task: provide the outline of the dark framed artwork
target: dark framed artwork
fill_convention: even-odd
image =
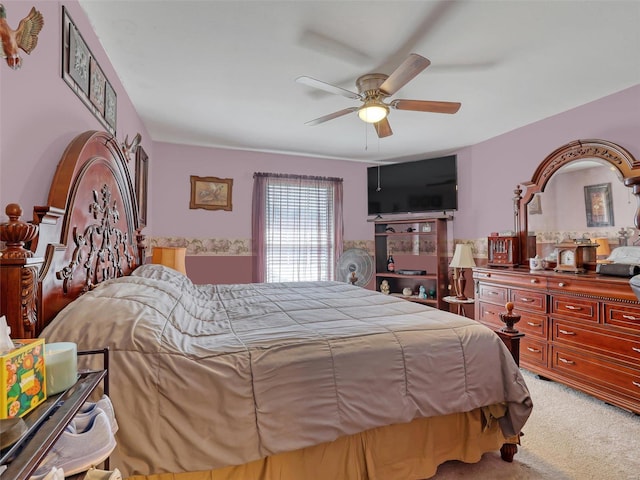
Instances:
[[[138,215],[140,228],[147,226],[147,210],[148,188],[148,156],[141,145],[136,150],[136,196],[138,204]]]
[[[91,58],[90,67],[90,92],[89,97],[91,102],[101,115],[104,115],[105,107],[105,95],[106,79],[101,69],[95,59]]]
[[[232,211],[232,193],[233,179],[224,179],[216,177],[206,177],[190,176],[191,186],[190,209],[225,210]]]
[[[587,227],[606,227],[614,225],[613,204],[611,190],[611,183],[603,183],[605,184],[589,185],[584,187],[585,204]]]
[[[67,10],[63,5],[62,24],[62,59],[61,71],[63,80],[99,121],[106,131],[116,136],[117,97],[112,87],[70,16]]]
[[[117,99],[116,94],[110,83],[107,80],[105,88],[105,106],[104,117],[109,126],[115,131],[116,126],[117,110]]]

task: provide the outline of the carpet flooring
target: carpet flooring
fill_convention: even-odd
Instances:
[[[541,479],[568,480],[640,480],[640,416],[607,404],[590,396],[554,382],[542,380],[524,369],[523,374],[530,391],[534,406],[532,414],[523,430],[522,444],[512,463],[502,462],[499,452],[485,454],[478,463],[473,464],[451,461],[440,466],[433,480],[469,479],[478,480],[537,480]]]

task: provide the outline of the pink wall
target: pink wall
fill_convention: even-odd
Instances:
[[[332,176],[343,178],[344,203],[347,207],[344,212],[344,225],[345,239],[367,239],[371,237],[372,227],[365,221],[367,213],[366,182],[366,163],[326,160],[304,157],[188,146],[156,142],[154,146],[154,157],[150,160],[154,167],[150,180],[154,187],[152,220],[153,236],[168,236],[180,234],[193,237],[219,236],[230,238],[251,238],[251,202],[254,172],[288,173],[305,175]],[[191,175],[200,176],[210,176],[233,179],[232,211],[189,209]]]
[[[117,94],[117,138],[121,142],[128,133],[130,138],[138,131],[143,135],[142,145],[149,154],[153,154],[153,145],[147,131],[143,125],[93,31],[83,11],[75,1],[19,1],[3,0],[9,25],[16,29],[20,20],[28,14],[33,5],[44,16],[44,26],[39,35],[37,47],[29,56],[20,50],[24,66],[15,72],[0,58],[0,204],[3,214],[5,205],[12,202],[20,203],[25,211],[25,217],[30,218],[33,205],[46,205],[49,187],[57,165],[65,148],[76,135],[87,130],[104,129],[100,123],[63,80],[61,76],[62,22],[62,4],[67,8],[74,22]],[[135,169],[130,164],[132,176]]]

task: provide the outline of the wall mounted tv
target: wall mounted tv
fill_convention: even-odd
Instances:
[[[367,167],[368,185],[368,215],[374,215],[409,213],[443,212],[457,209],[457,159],[456,155],[435,158],[394,164]]]

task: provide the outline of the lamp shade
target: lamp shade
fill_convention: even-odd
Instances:
[[[152,263],[166,266],[186,275],[185,256],[186,258],[186,247],[153,247]]]
[[[471,268],[476,266],[473,256],[471,246],[467,244],[457,244],[455,250],[454,255],[449,267],[454,268]]]
[[[609,243],[607,238],[594,238],[593,242],[598,244],[598,245],[596,253],[597,256],[606,256],[610,255],[611,251]]]

